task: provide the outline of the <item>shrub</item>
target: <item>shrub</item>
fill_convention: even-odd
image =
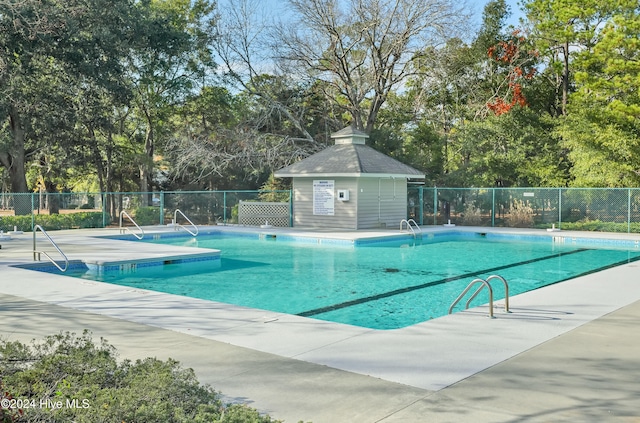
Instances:
[[[103,227],[103,217],[101,212],[76,212],[78,213],[43,215],[36,215],[34,219],[35,223],[42,226],[46,230],[57,230],[77,228],[98,228]],[[6,231],[13,231],[14,227],[22,231],[31,231],[32,227],[32,215],[20,215],[18,216],[4,216],[0,217],[0,230]]]
[[[475,201],[470,201],[465,204],[465,208],[463,214],[463,219],[462,224],[469,226],[478,226],[482,224],[482,220],[481,211],[479,207],[475,207]]]
[[[139,207],[134,209],[133,216],[135,220],[138,225],[153,225],[159,223],[160,210],[158,208],[146,206],[147,207]]]
[[[507,226],[512,227],[524,227],[528,228],[533,226],[534,222],[534,212],[528,201],[526,203],[521,200],[513,200],[510,207],[510,211],[506,218]]]
[[[24,407],[20,410],[0,409],[0,422],[73,422],[86,423],[101,421],[122,422],[148,422],[152,421],[174,423],[190,422],[263,423],[275,422],[268,416],[261,416],[256,410],[240,405],[224,406],[217,392],[207,385],[203,385],[198,382],[192,369],[182,368],[179,362],[171,359],[166,361],[150,358],[133,362],[128,360],[118,362],[115,348],[102,339],[99,344],[94,343],[89,332],[85,331],[80,337],[69,333],[46,337],[44,342],[27,345],[17,342],[0,341],[0,377],[4,398],[19,398],[36,402],[34,407]],[[63,404],[60,408],[40,406],[41,401]]]
[[[236,224],[239,222],[239,204],[237,204],[233,206],[231,210],[231,221],[229,222]]]
[[[564,230],[587,231],[616,232],[626,233],[630,230],[631,233],[640,233],[640,223],[633,222],[629,225],[625,223],[605,222],[598,220],[583,220],[576,222],[567,222],[563,221],[561,225],[557,222],[555,227],[559,227]],[[537,225],[537,227],[544,228],[548,228],[548,224],[546,225]]]
[[[0,229],[6,232],[14,230],[14,226],[17,230],[26,231],[30,231],[32,227],[32,219],[31,215],[21,215],[17,216],[0,216]]]
[[[259,196],[260,201],[267,202],[289,202],[290,196],[289,188],[288,183],[284,180],[280,178],[275,178],[273,174],[271,174],[265,183],[261,186]]]

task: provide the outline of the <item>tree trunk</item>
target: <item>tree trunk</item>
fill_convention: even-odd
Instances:
[[[567,111],[567,108],[569,89],[569,43],[570,42],[566,41],[563,47],[564,51],[564,60],[562,80],[562,115],[566,115]]]
[[[99,183],[100,191],[104,192],[106,187],[105,182],[105,173],[104,166],[101,153],[99,149],[98,144],[93,127],[89,126],[88,130],[92,145],[92,150],[93,160],[96,167],[96,170]]]
[[[45,188],[48,195],[47,205],[49,214],[59,214],[60,208],[60,196],[57,190],[56,184],[52,182],[47,180],[45,183]]]
[[[18,111],[11,105],[9,112],[9,125],[13,139],[13,143],[7,151],[0,153],[0,161],[7,170],[9,175],[11,191],[15,193],[28,193],[28,187],[25,172],[25,164],[26,158],[24,144],[25,146],[25,132]],[[16,215],[27,215],[32,213],[30,201],[19,201],[14,204],[14,211]]]
[[[25,173],[25,131],[21,120],[18,111],[12,106],[9,113],[10,128],[13,136],[13,145],[10,150],[6,166],[9,172],[11,180],[11,187],[13,192],[28,192],[27,183]]]
[[[154,134],[151,120],[149,115],[147,113],[147,123],[148,127],[145,142],[145,155],[139,167],[140,171],[140,178],[141,206],[147,206],[151,205],[151,193],[150,195],[151,187],[153,166],[154,144]]]

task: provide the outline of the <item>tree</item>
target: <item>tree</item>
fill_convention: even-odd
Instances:
[[[121,12],[132,7],[128,1],[108,2],[104,0],[94,0],[89,4],[83,1],[45,2],[31,0],[19,1],[7,0],[0,3],[0,84],[5,94],[0,101],[0,111],[8,120],[2,131],[4,140],[0,154],[0,162],[10,173],[12,192],[26,192],[28,188],[25,174],[27,161],[32,158],[42,159],[42,149],[53,148],[49,143],[62,142],[57,136],[73,126],[73,101],[75,82],[86,82],[95,83],[112,92],[121,91],[125,88],[119,82],[121,57],[113,53],[131,38],[127,31],[132,25]],[[18,209],[16,214],[29,213],[31,209]]]
[[[323,144],[315,141],[311,142],[297,138],[298,130],[292,126],[289,116],[278,113],[279,107],[269,108],[273,103],[247,93],[233,96],[226,90],[209,88],[191,100],[182,111],[180,119],[187,124],[188,131],[177,131],[168,146],[169,157],[172,164],[172,173],[175,177],[189,180],[212,189],[229,188],[258,188],[274,170],[292,163],[318,150]],[[280,78],[264,76],[259,80],[263,91],[274,90],[268,94],[272,98],[287,98],[288,108],[299,111],[296,120],[311,128],[322,124],[324,111],[312,87],[282,85]],[[208,103],[208,108],[194,108],[194,104]],[[220,110],[227,110],[227,115],[220,119]],[[181,124],[176,128],[186,127]]]
[[[265,128],[261,123],[276,120],[287,123],[278,128],[271,127],[271,136],[275,139],[279,138],[284,145],[293,142],[310,144],[300,148],[312,151],[318,148],[316,136],[307,126],[307,104],[300,100],[300,87],[305,93],[312,84],[302,82],[288,72],[279,72],[275,58],[268,53],[273,48],[269,43],[270,31],[274,24],[270,20],[270,14],[259,0],[231,0],[226,3],[227,7],[221,10],[214,47],[224,66],[224,76],[236,89],[252,99],[256,116],[255,122],[243,126],[243,131],[249,128],[258,132],[265,132]],[[280,132],[285,128],[290,128],[285,132]]]
[[[635,0],[526,0],[523,5],[532,28],[531,38],[536,40],[536,47],[546,59],[546,68],[554,77],[559,105],[557,109],[560,114],[566,114],[568,101],[571,90],[571,56],[578,52],[590,51],[596,43],[598,35],[604,23],[626,3],[631,3]]]
[[[432,45],[457,32],[464,17],[463,10],[450,0],[375,0],[369,1],[353,0],[342,2],[331,0],[289,0],[289,4],[294,12],[296,21],[292,25],[280,26],[276,45],[278,57],[288,66],[288,70],[306,78],[311,78],[326,82],[324,94],[350,117],[351,123],[355,128],[370,133],[375,125],[378,114],[393,89],[397,88],[411,73],[411,61],[425,46]]]
[[[484,120],[469,123],[456,133],[455,151],[450,151],[452,166],[449,182],[454,186],[493,186],[497,183],[504,186],[564,186],[567,180],[569,164],[565,157],[565,153],[553,132],[555,123],[549,117],[541,116],[528,108],[515,107],[508,113],[488,117]]]
[[[28,109],[38,101],[32,95],[30,83],[41,69],[42,57],[46,57],[50,49],[47,41],[61,36],[64,32],[60,10],[51,4],[41,5],[35,0],[22,2],[7,0],[0,2],[0,85],[3,95],[0,101],[0,111],[5,122],[3,126],[3,141],[0,145],[0,163],[8,170],[12,192],[28,192],[25,172],[27,157],[27,144],[29,137]],[[30,212],[30,210],[15,210],[20,214]]]
[[[590,53],[579,53],[575,61],[576,92],[571,95],[568,107],[569,113],[560,128],[567,147],[571,150],[570,156],[574,164],[572,171],[577,186],[611,186],[615,187],[636,186],[640,183],[640,72],[640,9],[636,5],[613,17],[603,28],[601,37]]]
[[[204,0],[189,1],[155,0],[143,12],[140,36],[135,44],[135,51],[129,62],[129,76],[135,92],[134,103],[136,107],[131,117],[138,121],[132,123],[144,140],[144,146],[138,160],[140,172],[140,192],[151,192],[151,187],[157,139],[168,139],[169,132],[165,130],[165,126],[172,112],[171,108],[183,102],[188,94],[192,92],[198,81],[203,81],[215,66],[210,48],[213,41],[215,18],[213,13],[215,4]]]

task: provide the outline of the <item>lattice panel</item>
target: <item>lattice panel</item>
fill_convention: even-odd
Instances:
[[[253,202],[245,202],[241,201],[239,205],[238,213],[239,225],[259,226],[267,223],[272,226],[283,227],[289,227],[290,222],[289,207],[289,203],[275,203]]]

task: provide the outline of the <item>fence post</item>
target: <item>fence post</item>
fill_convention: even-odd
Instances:
[[[420,216],[419,221],[419,225],[423,226],[424,214],[424,202],[423,204],[424,198],[424,187],[419,187],[419,210]]]
[[[433,208],[434,212],[433,216],[433,224],[434,226],[437,225],[437,214],[438,210],[437,203],[438,205],[437,192],[437,187],[434,186],[433,193]]]
[[[496,187],[492,188],[492,207],[491,226],[494,227],[495,227],[495,195]]]
[[[100,194],[101,198],[102,212],[102,220],[103,228],[105,228],[107,227],[106,216],[106,206],[107,208],[106,201],[106,193],[102,192]]]
[[[631,226],[630,228],[631,220],[631,188],[629,188],[628,191],[628,212],[627,216],[628,233],[632,232],[631,231]]]
[[[31,197],[31,227],[35,234],[35,229],[34,231],[35,225],[35,217],[34,213],[35,205],[35,193],[32,192]]]
[[[227,216],[226,196],[226,191],[223,191],[223,223],[225,224],[227,223],[227,219],[226,214]]]
[[[160,225],[164,225],[164,213],[165,209],[164,204],[164,191],[160,191],[159,197],[160,217],[159,221]]]
[[[290,227],[293,227],[293,190],[291,187],[289,190],[289,223]]]
[[[559,188],[558,201],[558,228],[561,229],[562,217],[562,188]]]

